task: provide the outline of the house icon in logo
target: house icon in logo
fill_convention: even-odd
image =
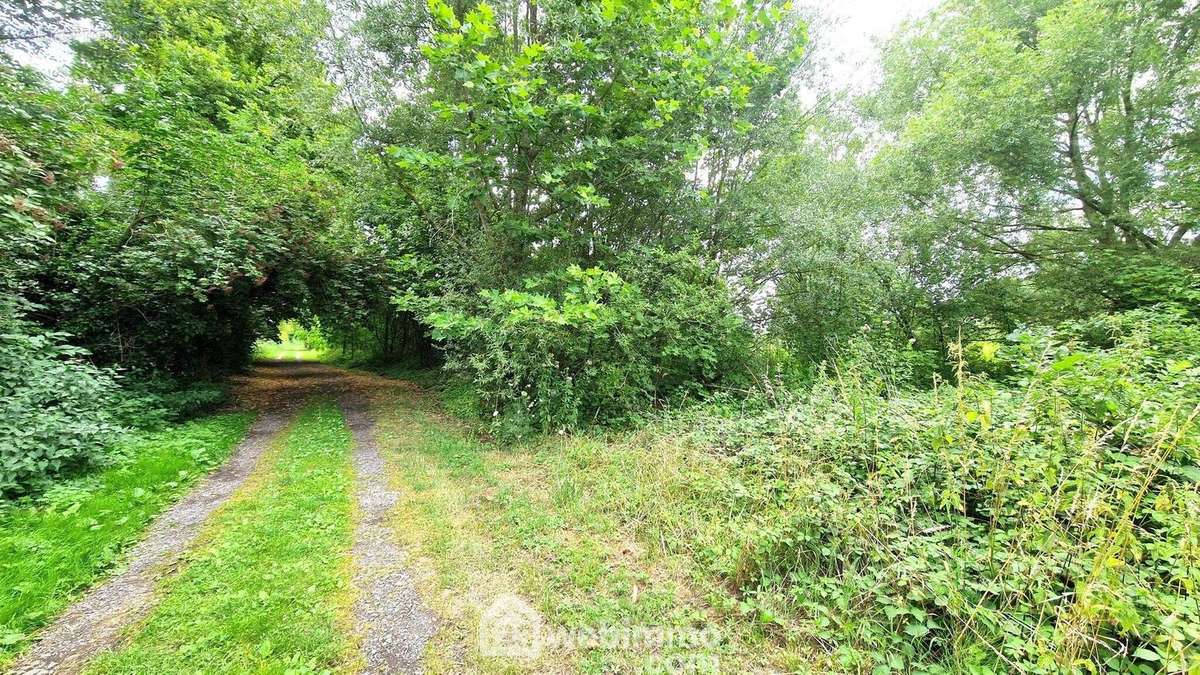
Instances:
[[[541,654],[543,647],[543,618],[533,607],[517,596],[505,594],[498,597],[481,613],[478,632],[480,654],[485,657],[500,657],[528,661],[534,660]]]

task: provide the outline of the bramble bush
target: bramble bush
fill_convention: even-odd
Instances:
[[[468,375],[475,384],[484,414],[491,413],[498,431],[512,435],[592,424],[627,422],[661,404],[685,399],[738,379],[752,338],[743,321],[734,314],[726,288],[714,270],[687,254],[645,250],[621,257],[616,271],[572,266],[563,271],[527,278],[523,290],[484,290],[475,306],[428,315],[436,339],[444,341],[450,367]]]
[[[959,380],[920,391],[896,386],[894,364],[881,363],[882,353],[851,350],[798,400],[748,416],[693,409],[651,436],[642,435],[625,452],[636,453],[646,485],[617,509],[627,509],[647,537],[692,557],[723,581],[725,608],[760,623],[765,632],[835,668],[864,672],[1195,672],[1199,667],[1200,611],[1195,598],[1200,578],[1200,368],[1200,326],[1179,310],[1159,307],[1011,334],[1006,341],[959,351],[980,364],[1003,364],[994,377],[975,374],[970,362],[960,359]],[[672,485],[651,467],[672,456]]]

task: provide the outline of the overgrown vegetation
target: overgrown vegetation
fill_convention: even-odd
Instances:
[[[32,482],[97,459],[98,451],[118,428],[111,411],[119,400],[119,389],[111,372],[99,369],[78,358],[84,350],[62,343],[66,335],[47,332],[12,316],[11,304],[0,318],[0,428],[0,492],[12,492]]]
[[[962,672],[1086,668],[1132,673],[1144,668],[1183,672],[1196,667],[1193,644],[1200,630],[1191,591],[1195,586],[1199,373],[1191,358],[1200,351],[1200,326],[1165,313],[1145,312],[1015,334],[1003,343],[971,344],[960,357],[976,359],[992,376],[960,371],[958,380],[923,391],[896,390],[889,355],[852,353],[798,401],[745,419],[693,417],[691,440],[720,461],[718,473],[703,472],[690,506],[729,520],[721,531],[703,530],[677,542],[732,585],[731,609],[748,614],[784,635],[817,639],[839,668]],[[678,522],[678,514],[643,504],[650,512]]]
[[[1200,11],[1188,0],[947,0],[882,43],[879,81],[859,92],[827,80],[816,7],[723,0],[430,0],[424,3],[288,0],[117,0],[101,3],[1,2],[0,49],[42,54],[53,40],[34,29],[88,28],[70,47],[69,71],[56,81],[0,56],[0,492],[28,499],[64,476],[105,467],[114,430],[154,423],[215,399],[212,380],[243,367],[284,318],[283,347],[260,347],[267,358],[327,358],[434,381],[454,410],[500,440],[536,443],[561,490],[585,491],[616,528],[680,562],[733,635],[781,648],[781,667],[874,671],[1053,671],[1192,672],[1200,629],[1196,613],[1200,279]],[[572,434],[630,434],[582,441],[607,449],[589,454]],[[500,486],[484,466],[470,485]],[[500,526],[509,554],[525,545]],[[474,445],[449,454],[481,462]]]
[[[575,265],[562,272],[527,278],[524,291],[482,291],[478,308],[432,313],[433,337],[442,341],[451,355],[447,367],[463,372],[478,386],[484,409],[491,407],[496,427],[511,437],[533,428],[543,431],[594,424],[600,419],[610,423],[648,412],[657,401],[679,401],[688,395],[702,395],[706,386],[737,380],[749,353],[750,331],[733,312],[722,281],[693,257],[656,251],[641,251],[622,257],[618,267],[625,276],[595,267],[584,270]]]
[[[1196,450],[1200,417],[1200,368],[1189,359],[1200,351],[1200,326],[1176,313],[1137,312],[1014,334],[1001,342],[967,345],[957,378],[925,391],[910,388],[904,361],[859,339],[804,392],[745,416],[714,405],[693,409],[626,436],[546,440],[516,451],[487,449],[436,416],[413,414],[384,424],[409,495],[396,528],[434,561],[433,586],[458,593],[483,584],[530,596],[557,625],[673,624],[696,619],[679,583],[697,587],[720,619],[723,658],[765,667],[863,672],[990,672],[1075,670],[1187,672],[1195,666],[1197,529]],[[546,656],[542,668],[562,660],[586,668],[630,667],[649,655],[600,649]],[[469,606],[442,607],[458,629],[469,631],[477,618]],[[472,667],[501,671],[505,665],[467,655]]]
[[[112,368],[98,368],[86,359],[91,355],[86,350],[67,344],[67,333],[48,331],[18,316],[12,305],[0,308],[0,393],[0,493],[11,496],[36,491],[64,474],[101,467],[123,459],[122,451],[113,442],[130,429],[149,431],[209,409],[224,399],[224,387],[214,382],[181,383],[168,377],[142,377],[122,388],[118,374]]]

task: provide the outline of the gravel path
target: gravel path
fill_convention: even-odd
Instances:
[[[195,540],[208,517],[232,496],[253,471],[270,442],[286,425],[294,414],[289,406],[262,413],[252,425],[245,438],[222,467],[201,481],[195,489],[166,511],[148,528],[145,538],[131,549],[127,555],[128,565],[124,570],[92,589],[42,633],[38,642],[13,665],[13,672],[23,674],[77,673],[97,654],[115,646],[121,638],[123,629],[145,616],[154,605],[154,594],[159,578],[175,566]]]
[[[173,506],[163,512],[147,530],[144,539],[128,551],[126,568],[89,591],[42,632],[38,642],[13,664],[12,672],[24,675],[80,672],[100,653],[117,647],[127,628],[144,618],[155,606],[155,593],[161,578],[177,568],[210,516],[238,490],[257,467],[264,452],[295,415],[301,404],[315,395],[336,395],[355,443],[353,459],[358,517],[352,553],[354,564],[353,583],[358,595],[353,609],[355,630],[361,639],[364,673],[420,673],[423,648],[434,632],[434,618],[422,602],[408,573],[404,570],[405,554],[394,542],[386,517],[400,497],[390,486],[374,434],[369,403],[372,390],[403,386],[395,381],[308,362],[279,361],[260,364],[248,375],[233,379],[237,407],[258,410],[260,414],[228,461]]]
[[[355,443],[353,461],[356,477],[356,499],[359,514],[353,547],[354,571],[353,582],[358,595],[353,609],[355,628],[362,640],[363,674],[421,673],[421,655],[427,642],[434,632],[434,617],[423,604],[408,573],[404,570],[405,554],[395,543],[386,518],[399,499],[398,493],[391,489],[376,441],[367,399],[362,392],[348,390],[338,398]]]

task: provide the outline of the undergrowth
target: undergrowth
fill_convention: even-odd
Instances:
[[[252,415],[239,413],[213,416],[152,433],[132,436],[113,448],[124,460],[101,472],[61,482],[39,496],[6,503],[0,508],[0,609],[0,666],[27,644],[33,632],[48,622],[81,592],[118,562],[123,551],[134,542],[151,519],[181,496],[207,470],[223,462],[246,431]]]
[[[34,494],[73,474],[92,471],[119,461],[121,450],[115,441],[130,430],[152,430],[211,410],[226,398],[226,388],[222,383],[200,380],[182,380],[151,372],[124,373],[91,364],[89,351],[68,344],[69,334],[47,330],[25,319],[12,300],[0,295],[0,499]]]
[[[1200,637],[1195,588],[1200,579],[1200,446],[1198,442],[1200,328],[1179,314],[1138,312],[1015,334],[1002,343],[976,343],[960,349],[957,376],[930,389],[910,389],[906,364],[861,342],[807,390],[767,406],[739,409],[724,405],[690,408],[634,434],[552,437],[508,451],[427,431],[431,417],[398,426],[400,471],[408,492],[401,529],[433,563],[438,589],[507,588],[526,595],[551,622],[561,625],[667,622],[690,615],[723,627],[725,665],[817,672],[1189,672],[1200,668],[1194,647]],[[600,650],[573,655],[572,667],[614,668],[620,657]],[[467,638],[479,607],[456,611]]]
[[[700,563],[716,583],[709,588],[714,605],[754,623],[781,645],[808,650],[820,667],[875,672],[962,672],[1057,671],[1184,672],[1200,668],[1194,646],[1200,637],[1195,588],[1200,579],[1200,433],[1200,369],[1190,360],[1200,353],[1200,328],[1177,315],[1135,313],[1014,336],[1006,343],[972,345],[964,352],[958,380],[927,391],[896,389],[877,355],[857,353],[817,381],[809,393],[758,415],[732,417],[693,411],[684,418],[598,452],[572,452],[571,480],[590,488],[596,507],[636,526],[641,538]],[[997,372],[991,377],[972,375],[969,357]]]

